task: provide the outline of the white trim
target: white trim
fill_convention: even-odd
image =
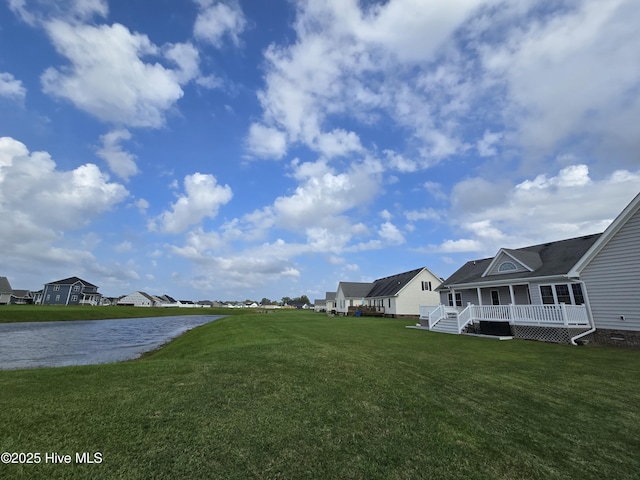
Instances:
[[[524,268],[530,272],[535,271],[530,267],[523,263],[513,255],[507,252],[505,248],[501,248],[498,252],[493,258],[486,269],[481,276],[482,277],[489,276],[490,272],[498,265],[498,261],[502,255],[509,257],[516,267],[519,265]],[[496,272],[495,274],[515,273],[511,270],[506,272]],[[516,268],[515,272],[518,272],[518,269]]]

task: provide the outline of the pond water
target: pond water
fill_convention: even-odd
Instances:
[[[134,359],[146,352],[156,349],[172,339],[195,327],[214,321],[223,317],[211,315],[184,315],[177,316],[108,320],[12,323],[0,324],[0,369],[15,369],[41,367],[50,367],[107,363]]]

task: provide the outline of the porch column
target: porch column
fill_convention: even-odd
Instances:
[[[478,305],[481,306],[483,305],[481,292],[481,288],[479,287],[477,287]]]
[[[513,285],[510,284],[509,286],[510,298],[510,302],[513,306],[515,303],[515,299]]]

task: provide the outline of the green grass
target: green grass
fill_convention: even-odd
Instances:
[[[638,351],[599,347],[578,347],[522,341],[499,341],[434,333],[403,328],[411,321],[367,318],[340,318],[298,311],[230,317],[197,328],[141,360],[119,364],[0,372],[0,452],[102,452],[103,462],[98,465],[0,465],[0,478],[149,478],[416,479],[637,479],[640,469],[640,355]]]
[[[56,321],[79,320],[93,320],[150,317],[184,315],[234,315],[246,313],[241,309],[217,308],[199,308],[159,307],[148,308],[125,306],[61,306],[39,305],[1,305],[0,310],[0,323]]]

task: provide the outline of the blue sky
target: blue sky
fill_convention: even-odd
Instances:
[[[104,295],[116,296],[137,290],[189,299],[275,299],[303,295],[321,299],[341,281],[366,281],[424,266],[445,278],[467,260],[493,255],[500,247],[512,248],[602,231],[640,190],[640,61],[640,3],[634,0],[481,1],[477,0],[300,1],[132,0],[2,0],[0,14],[0,275],[8,277],[14,288],[39,289],[46,282],[76,275],[98,285]]]

